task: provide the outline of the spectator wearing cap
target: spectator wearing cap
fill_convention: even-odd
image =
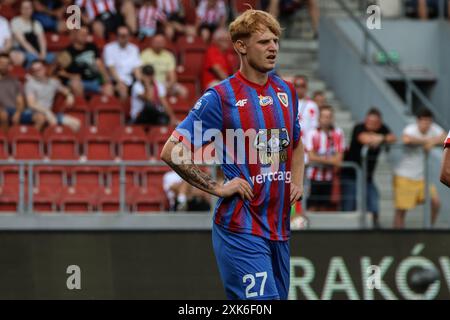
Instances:
[[[131,122],[135,124],[166,125],[176,125],[178,122],[173,111],[170,107],[166,99],[166,93],[165,86],[157,81],[154,77],[154,68],[150,65],[144,65],[141,69],[141,75],[140,80],[135,82],[132,87],[131,94],[131,107],[130,114]]]
[[[74,96],[67,87],[63,86],[58,79],[50,78],[47,75],[46,66],[40,61],[34,61],[30,68],[31,74],[28,78],[25,85],[25,94],[29,108],[44,115],[47,122],[50,126],[59,125],[63,125],[69,127],[76,133],[80,127],[80,121],[76,118],[62,113],[54,114],[52,110],[56,94],[59,93],[63,94],[66,98],[66,105],[70,107],[74,105]]]
[[[221,28],[216,31],[213,36],[213,42],[208,48],[205,56],[205,60],[203,66],[202,78],[203,90],[217,84],[231,75],[235,71],[236,63],[234,51],[230,50],[231,46],[231,42],[229,34],[226,30]]]
[[[118,93],[120,98],[124,101],[128,98],[130,89],[134,81],[134,79],[138,77],[137,71],[140,66],[140,57],[139,48],[134,44],[129,42],[130,32],[126,26],[120,26],[117,31],[117,41],[112,42],[107,44],[104,49],[104,61],[107,68],[114,83],[116,92]]]
[[[19,124],[34,124],[37,130],[41,130],[45,123],[45,117],[41,114],[25,108],[26,106],[22,88],[20,82],[9,74],[10,62],[10,57],[6,54],[0,54],[0,126],[5,132],[8,128],[10,123],[14,125]]]
[[[52,63],[55,58],[55,54],[47,52],[47,45],[44,33],[44,30],[40,22],[32,19],[33,11],[33,6],[31,1],[22,1],[20,8],[20,15],[11,20],[11,29],[16,42],[15,46],[25,53],[27,68],[34,60],[43,60],[47,63]]]
[[[165,48],[167,43],[165,37],[162,35],[156,35],[153,39],[151,48],[147,48],[142,52],[140,57],[142,65],[146,65],[148,64],[153,66],[155,71],[155,79],[159,82],[165,85],[167,92],[167,96],[177,96],[186,97],[188,93],[186,88],[177,82],[176,65],[176,59],[173,53]]]
[[[197,8],[196,12],[197,18],[196,23],[196,27],[199,33],[205,42],[209,42],[212,34],[219,28],[225,28],[225,26],[227,15],[227,11],[223,0],[201,0]]]

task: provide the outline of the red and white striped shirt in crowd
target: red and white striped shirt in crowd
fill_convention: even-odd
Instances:
[[[113,0],[76,0],[75,4],[79,6],[81,8],[85,8],[89,18],[92,20],[96,18],[98,16],[106,12],[116,13],[115,1]]]
[[[312,130],[307,134],[305,148],[307,152],[315,152],[319,156],[332,156],[338,153],[343,153],[345,149],[345,139],[343,131],[339,128],[334,128],[327,132],[318,128]],[[333,168],[329,166],[310,166],[308,168],[307,175],[310,180],[319,181],[329,181],[333,180]]]
[[[226,17],[227,12],[226,9],[225,4],[223,0],[217,0],[215,7],[208,7],[208,0],[202,0],[198,6],[197,11],[197,16],[200,20],[202,24],[214,25],[219,24],[222,18]]]
[[[450,148],[450,130],[449,133],[446,139],[444,147],[446,148]]]
[[[153,6],[142,6],[139,10],[138,15],[139,27],[140,29],[145,28],[147,28],[156,29],[158,20],[159,21],[164,21],[166,17],[165,16],[161,9],[158,8]]]
[[[170,15],[171,14],[178,13],[180,10],[180,5],[179,0],[158,0],[157,3],[157,7],[161,10],[166,14]]]

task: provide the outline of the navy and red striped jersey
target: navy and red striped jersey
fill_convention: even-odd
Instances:
[[[272,240],[287,240],[290,235],[290,193],[292,153],[300,138],[300,125],[298,119],[298,99],[293,86],[273,73],[269,73],[268,80],[265,85],[259,85],[246,80],[239,71],[219,84],[207,90],[184,120],[176,129],[173,134],[194,152],[200,150],[206,151],[213,141],[217,161],[219,161],[227,181],[237,177],[245,179],[253,189],[254,197],[252,201],[244,200],[238,195],[226,198],[220,198],[215,209],[214,222],[233,232],[252,234]]]

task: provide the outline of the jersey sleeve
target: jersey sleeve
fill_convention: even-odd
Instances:
[[[185,119],[178,125],[173,134],[173,136],[180,140],[189,148],[193,151],[213,141],[213,137],[220,133],[223,125],[221,100],[217,92],[213,89],[208,89],[203,96],[199,99]]]
[[[291,86],[291,92],[293,92],[293,96],[294,108],[293,107],[294,115],[293,138],[294,142],[294,148],[296,148],[298,144],[301,137],[300,115],[299,105],[298,102],[299,100],[296,91]]]

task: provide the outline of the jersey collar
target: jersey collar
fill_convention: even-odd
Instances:
[[[239,70],[235,73],[236,77],[242,81],[246,84],[252,87],[257,90],[264,90],[268,87],[270,80],[270,74],[265,84],[264,85],[260,85],[249,80],[245,78]]]

